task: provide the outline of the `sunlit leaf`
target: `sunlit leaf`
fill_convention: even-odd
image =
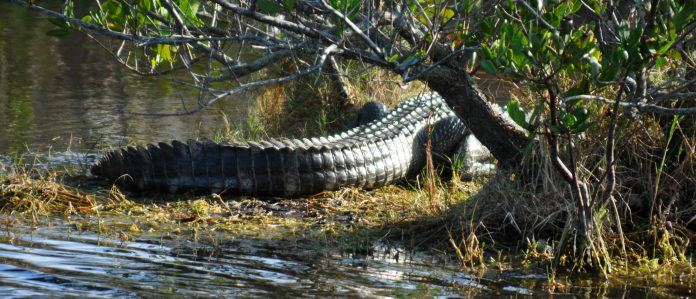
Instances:
[[[667,52],[671,47],[674,43],[675,41],[673,40],[665,42],[657,51],[657,54],[660,55],[661,55]]]
[[[568,13],[568,15],[570,15],[574,14],[579,11],[582,7],[582,1],[580,0],[574,0],[572,1],[571,2],[571,9]]]
[[[567,127],[573,127],[576,123],[577,119],[576,118],[573,114],[568,114],[564,115],[562,120],[563,124]]]
[[[119,24],[112,22],[108,22],[107,24],[109,29],[116,31],[121,31],[123,30],[123,26],[120,24]]]
[[[185,22],[188,24],[201,25],[202,23],[199,19],[197,15],[200,5],[200,0],[180,0],[179,5],[183,15],[185,16]]]
[[[664,57],[662,56],[658,56],[655,62],[655,67],[660,68],[668,67],[669,65],[669,64],[668,60]]]
[[[399,56],[398,54],[395,54],[391,56],[388,60],[389,63],[390,61],[390,63],[395,61],[397,60]]]
[[[515,101],[511,101],[506,105],[506,109],[508,113],[508,114],[512,120],[523,128],[527,129],[529,125],[526,120],[526,116],[519,106],[519,104]]]
[[[161,59],[162,62],[171,62],[172,60],[172,46],[168,45],[158,45],[157,48],[158,51],[157,54]]]
[[[74,17],[74,2],[72,1],[66,1],[63,8],[63,14],[68,17]]]
[[[443,24],[447,22],[453,17],[454,17],[456,13],[455,10],[454,10],[450,8],[446,7],[442,9],[441,14],[442,18],[441,20],[441,24]]]

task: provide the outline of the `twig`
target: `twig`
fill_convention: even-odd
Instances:
[[[607,142],[605,156],[607,167],[605,177],[607,181],[604,191],[599,201],[602,204],[607,202],[611,203],[618,229],[624,258],[626,258],[626,250],[621,221],[613,194],[616,187],[616,182],[615,167],[614,163],[615,159],[614,153],[615,143],[615,136],[618,119],[619,109],[623,92],[625,88],[625,84],[619,90],[614,103],[610,124],[607,135]],[[595,202],[594,202],[589,204],[592,206]]]
[[[373,42],[368,36],[364,34],[360,28],[356,26],[353,22],[340,12],[331,6],[323,0],[321,2],[330,12],[343,21],[359,36],[366,42],[375,53],[381,57],[385,57],[383,52],[378,45]]]
[[[256,11],[243,8],[224,0],[210,0],[213,2],[228,10],[233,13],[251,18],[260,22],[266,24],[279,28],[314,38],[323,38],[332,42],[335,42],[335,38],[324,32],[311,28],[299,23],[292,22],[279,18],[259,13]]]
[[[228,90],[216,95],[211,99],[204,103],[202,103],[195,109],[186,112],[160,113],[131,113],[135,115],[156,116],[181,116],[194,114],[208,108],[214,103],[227,96],[241,92],[250,89],[262,86],[277,84],[294,80],[302,76],[304,76],[320,70],[328,56],[332,54],[336,54],[342,51],[338,50],[336,45],[331,45],[325,49],[319,57],[317,63],[304,70],[296,72],[287,76],[276,78],[263,80],[259,80],[244,84]]]
[[[236,65],[230,67],[226,69],[227,74],[221,76],[215,77],[208,77],[205,79],[209,82],[215,82],[228,80],[234,77],[242,77],[260,70],[282,59],[290,57],[294,52],[291,50],[284,50],[271,53],[255,60],[249,63]]]
[[[656,99],[662,99],[683,100],[689,100],[696,101],[696,92],[657,92],[651,95],[651,96]]]
[[[543,19],[543,17],[538,14],[535,9],[530,6],[526,1],[522,0],[518,0],[518,4],[519,2],[528,12],[532,13],[539,22],[545,27],[549,30],[553,32],[557,32],[557,29]]]
[[[673,108],[669,108],[657,105],[644,103],[640,102],[621,102],[617,104],[623,108],[636,108],[639,112],[644,113],[652,113],[664,115],[689,115],[696,114],[696,107]],[[569,101],[576,100],[596,100],[604,102],[608,104],[614,104],[614,101],[600,96],[590,95],[578,95],[574,96],[568,97],[561,99],[564,104]]]

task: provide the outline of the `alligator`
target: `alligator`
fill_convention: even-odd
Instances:
[[[137,191],[173,193],[186,192],[224,193],[238,195],[291,197],[335,190],[344,187],[358,187],[370,189],[394,183],[407,178],[414,178],[423,168],[426,163],[426,145],[428,143],[433,157],[448,157],[455,151],[459,143],[470,134],[468,130],[440,96],[435,93],[428,93],[403,101],[389,112],[384,106],[369,103],[363,110],[357,126],[344,132],[327,137],[262,141],[258,142],[217,143],[210,141],[197,141],[162,143],[116,149],[106,154],[92,166],[91,172],[95,175],[107,178],[130,190]]]

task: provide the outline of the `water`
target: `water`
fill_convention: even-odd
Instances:
[[[25,297],[59,294],[84,297],[154,297],[171,295],[201,297],[255,297],[344,296],[359,297],[433,295],[445,297],[454,296],[463,292],[495,294],[486,282],[450,268],[434,266],[428,259],[394,258],[395,249],[382,248],[380,253],[369,256],[360,256],[333,254],[314,254],[301,246],[264,240],[249,242],[242,240],[226,240],[222,236],[216,253],[207,245],[184,240],[140,239],[124,243],[89,233],[70,233],[71,225],[63,223],[33,230],[18,228],[4,234],[13,241],[0,243],[0,297]],[[511,294],[520,292],[516,289],[511,291],[501,290]]]
[[[253,94],[243,94],[219,103],[210,109],[190,116],[174,117],[157,117],[139,116],[132,113],[147,113],[180,111],[196,107],[197,92],[163,79],[145,78],[131,72],[121,66],[105,51],[94,42],[81,34],[75,33],[63,38],[50,37],[45,34],[53,26],[40,15],[4,2],[0,2],[0,155],[16,156],[28,152],[96,151],[111,146],[119,146],[129,141],[154,142],[210,136],[221,121],[221,111],[229,116],[242,118]]]
[[[315,246],[314,241],[296,242],[268,237],[237,237],[221,232],[207,233],[197,242],[185,234],[171,236],[143,233],[129,241],[78,230],[75,223],[87,221],[98,223],[96,218],[77,218],[73,220],[51,220],[50,226],[45,223],[34,229],[14,222],[4,223],[0,236],[0,298],[80,297],[85,298],[162,298],[174,296],[200,298],[339,297],[362,298],[468,298],[549,297],[547,276],[541,269],[507,269],[501,272],[493,267],[476,275],[466,273],[451,260],[429,253],[411,251],[397,245],[374,241],[367,255],[339,251],[327,246]],[[656,286],[648,280],[615,277],[609,282],[596,278],[569,280],[560,280],[553,296],[557,298],[582,298],[693,297],[692,287],[682,284]],[[103,223],[118,221],[104,216]]]

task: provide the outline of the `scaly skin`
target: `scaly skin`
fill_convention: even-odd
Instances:
[[[404,101],[380,119],[332,136],[308,139],[276,140],[227,144],[195,141],[152,144],[145,147],[131,147],[110,151],[90,169],[93,174],[113,180],[120,185],[136,191],[177,192],[191,191],[202,192],[220,192],[225,189],[225,194],[289,197],[332,190],[350,186],[370,189],[393,183],[404,178],[415,177],[425,164],[425,142],[430,138],[434,155],[450,155],[468,131],[446,104],[442,98],[433,93],[424,95]]]

